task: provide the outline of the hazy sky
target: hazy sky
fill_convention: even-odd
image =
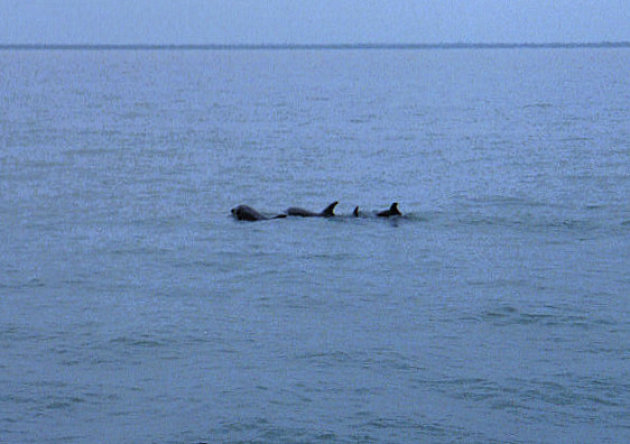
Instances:
[[[630,41],[630,0],[377,0],[156,0],[0,0],[0,44],[31,43],[189,43],[193,44],[216,43],[376,43],[507,42],[575,42]]]

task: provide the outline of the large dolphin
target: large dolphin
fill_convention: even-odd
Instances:
[[[238,220],[249,221],[256,221],[274,219],[283,218],[287,215],[282,214],[272,217],[268,217],[263,215],[251,207],[247,205],[239,205],[231,210],[232,215]]]
[[[296,207],[292,207],[287,209],[286,213],[291,216],[310,217],[331,217],[335,216],[334,211],[335,206],[338,204],[337,200],[326,207],[323,211],[319,213],[311,212],[311,211]]]
[[[378,218],[379,217],[383,217],[400,216],[402,215],[398,208],[398,204],[399,203],[396,202],[392,203],[389,209],[377,213]]]

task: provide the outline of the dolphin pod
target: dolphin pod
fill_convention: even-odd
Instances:
[[[269,217],[264,215],[248,205],[239,205],[231,210],[231,214],[238,220],[247,221],[257,221],[284,218],[288,216],[307,217],[321,217],[328,218],[335,217],[334,210],[339,201],[335,201],[328,205],[325,209],[318,213],[298,207],[290,207],[284,213]],[[393,202],[389,209],[381,211],[375,213],[376,216],[385,218],[403,215],[398,208],[398,202]],[[359,217],[363,215],[359,210],[357,205],[352,214],[353,217]]]

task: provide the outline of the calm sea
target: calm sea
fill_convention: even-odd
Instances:
[[[444,50],[3,50],[0,56],[0,443],[398,442],[626,442],[630,440],[630,51],[626,48],[460,49]],[[295,205],[318,211],[337,199],[339,217],[239,222],[230,217],[230,208],[244,203],[271,215]],[[405,216],[396,220],[348,217],[356,204],[365,212],[385,209],[396,200]]]

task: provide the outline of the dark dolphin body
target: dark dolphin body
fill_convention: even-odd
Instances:
[[[379,217],[383,217],[400,216],[402,215],[398,208],[398,203],[394,201],[388,210],[385,210],[377,213],[378,218]]]
[[[238,220],[249,221],[256,221],[283,218],[287,216],[283,214],[279,215],[270,218],[263,215],[251,207],[247,205],[239,205],[231,210],[232,215]]]
[[[356,206],[352,214],[353,217],[367,217],[375,215],[375,216],[382,217],[402,216],[402,215],[397,206],[399,204],[395,201],[388,210],[377,212],[366,213],[359,210],[359,206]]]
[[[311,212],[311,211],[296,207],[292,207],[287,210],[287,214],[291,216],[310,217],[331,217],[335,216],[334,211],[335,206],[339,203],[337,200],[326,207],[322,212],[318,213]]]

